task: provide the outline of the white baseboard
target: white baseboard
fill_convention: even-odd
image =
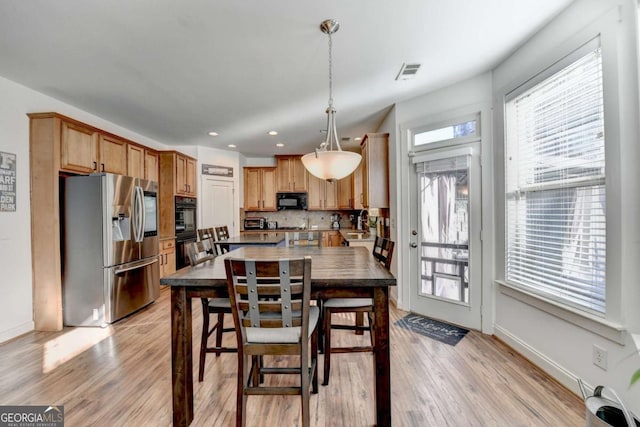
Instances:
[[[35,326],[34,322],[30,321],[16,326],[7,330],[0,331],[0,343],[4,342],[23,334],[34,330]]]
[[[582,398],[582,395],[577,381],[578,377],[543,354],[506,330],[500,326],[494,325],[494,335],[518,352],[563,385]]]

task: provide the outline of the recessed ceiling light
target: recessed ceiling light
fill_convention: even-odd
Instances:
[[[356,137],[355,136],[354,141],[360,141],[363,139],[360,137]]]
[[[278,143],[277,142],[276,147],[284,147],[284,144],[282,143]]]
[[[216,133],[218,132],[212,131],[208,133],[210,136],[217,136],[220,134]]]
[[[278,135],[278,132],[274,130],[272,130],[268,132],[269,135],[274,136]]]
[[[235,148],[238,147],[234,144],[228,144],[228,147],[231,148]]]

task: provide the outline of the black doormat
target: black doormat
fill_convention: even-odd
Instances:
[[[410,313],[403,318],[395,322],[395,325],[412,331],[450,345],[455,346],[468,332],[468,330],[449,324],[416,314]]]

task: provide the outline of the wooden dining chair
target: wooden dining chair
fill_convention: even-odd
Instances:
[[[285,243],[287,247],[298,246],[321,246],[321,233],[316,231],[302,231],[298,232],[285,232]]]
[[[271,260],[225,259],[228,288],[236,331],[238,350],[237,393],[237,407],[236,426],[244,427],[246,423],[246,412],[247,396],[271,394],[284,395],[300,395],[302,402],[302,426],[308,427],[310,423],[310,391],[317,394],[317,354],[318,346],[317,329],[319,317],[319,308],[310,305],[311,269],[311,257]],[[288,386],[264,385],[263,376],[270,374],[296,374],[300,376],[300,385]],[[300,366],[288,367],[265,367],[262,362],[263,355],[279,356],[284,355],[300,356],[294,358]],[[251,357],[251,368],[248,364]]]
[[[198,378],[199,382],[203,382],[206,357],[206,353],[215,353],[217,358],[221,353],[232,352],[236,352],[237,348],[222,346],[223,333],[236,331],[234,327],[224,328],[224,315],[231,312],[231,307],[229,298],[200,298],[201,302],[203,321],[199,357],[199,367]],[[214,260],[215,256],[207,252],[202,241],[198,242],[191,242],[187,244],[186,249],[188,257],[192,266],[196,266],[205,262]],[[216,336],[214,347],[208,347],[209,337],[215,332]],[[210,315],[217,315],[217,322],[210,328]]]
[[[229,246],[221,243],[229,239],[230,235],[229,236],[229,231],[227,226],[219,226],[214,228],[216,236],[216,243],[218,254],[222,254],[229,251]]]
[[[197,230],[199,240],[202,242],[206,252],[213,255],[217,255],[217,251],[215,245],[215,234],[214,230],[211,226],[210,228],[205,228]]]
[[[328,385],[330,376],[331,358],[331,353],[372,352],[374,344],[374,333],[373,328],[375,319],[373,315],[374,311],[373,300],[369,298],[332,298],[322,301],[323,343],[324,358],[323,385]],[[368,331],[370,335],[371,345],[367,346],[335,347],[331,346],[331,329],[337,329],[357,331]],[[390,269],[393,252],[395,243],[388,239],[377,236],[373,248],[373,257],[388,270]],[[368,327],[357,323],[355,325],[333,324],[331,319],[332,313],[355,313],[357,316],[366,314],[368,318]]]

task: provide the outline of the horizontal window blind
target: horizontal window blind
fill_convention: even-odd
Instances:
[[[599,314],[606,312],[605,287],[606,240],[604,123],[601,56],[599,47],[509,101],[506,105],[507,136],[506,141],[506,201],[507,225],[506,279],[510,282],[527,288],[568,305]]]

